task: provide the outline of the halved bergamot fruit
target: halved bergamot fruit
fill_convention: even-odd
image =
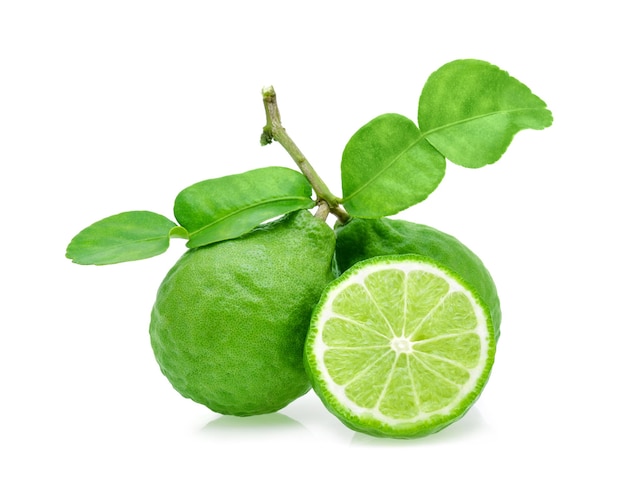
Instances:
[[[409,438],[427,435],[440,430],[462,417],[480,395],[488,379],[495,356],[495,338],[489,310],[471,286],[455,273],[430,259],[415,255],[375,257],[358,263],[332,282],[325,290],[314,312],[305,347],[305,363],[314,389],[329,410],[351,429],[373,435],[400,438]]]

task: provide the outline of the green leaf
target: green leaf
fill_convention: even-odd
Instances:
[[[344,208],[353,216],[364,218],[377,218],[395,214],[425,199],[440,183],[445,173],[445,158],[430,145],[413,121],[399,114],[385,114],[374,119],[358,130],[347,143],[342,156],[341,171]]]
[[[182,190],[175,200],[174,213],[179,224],[187,229],[190,238],[187,246],[191,248],[241,236],[268,219],[299,209],[307,209],[316,205],[312,198],[312,188],[302,173],[283,167],[267,167],[238,174],[202,181]]]
[[[173,222],[164,216],[148,211],[129,211],[105,218],[91,225],[80,232],[75,236],[67,247],[66,256],[76,263],[86,265],[103,265],[144,259],[164,253],[169,248],[170,234],[174,237],[184,237],[184,232]]]
[[[543,101],[532,93],[529,88],[499,68],[484,61],[468,59],[454,61],[443,66],[432,74],[427,81],[420,96],[418,112],[418,123],[424,135],[434,147],[452,162],[465,167],[476,168],[496,162],[507,149],[516,133],[524,129],[544,129],[552,124],[552,115]]]

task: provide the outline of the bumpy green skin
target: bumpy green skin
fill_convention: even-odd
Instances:
[[[359,261],[378,256],[397,254],[415,254],[427,257],[455,272],[474,289],[490,310],[496,341],[500,334],[501,313],[500,302],[495,284],[489,272],[477,255],[454,237],[428,226],[401,220],[387,219],[363,219],[353,218],[347,224],[336,227],[337,237],[335,263],[337,272],[342,273]]]
[[[303,364],[303,348],[312,310],[324,288],[334,277],[331,270],[335,239],[333,230],[324,222],[315,218],[307,211],[298,211],[259,228],[240,238],[187,251],[169,272],[160,286],[152,313],[150,328],[151,341],[156,359],[165,375],[179,393],[220,413],[244,416],[278,411],[311,388]]]

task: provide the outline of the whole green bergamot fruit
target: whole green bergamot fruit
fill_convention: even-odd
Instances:
[[[156,359],[163,373],[180,394],[206,406],[218,413],[243,416],[261,414],[277,411],[308,391],[311,387],[303,365],[303,349],[312,311],[323,289],[334,277],[331,269],[335,242],[334,232],[326,223],[304,210],[291,213],[278,220],[263,225],[242,237],[187,251],[167,274],[159,289],[152,313],[150,328],[151,342]]]

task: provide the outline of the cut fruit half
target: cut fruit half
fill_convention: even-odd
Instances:
[[[305,363],[314,389],[329,410],[350,428],[373,435],[406,438],[428,435],[449,425],[464,415],[481,393],[488,379],[495,356],[495,338],[489,310],[471,287],[453,272],[429,259],[414,255],[376,257],[356,264],[326,288],[313,314],[305,348]]]

